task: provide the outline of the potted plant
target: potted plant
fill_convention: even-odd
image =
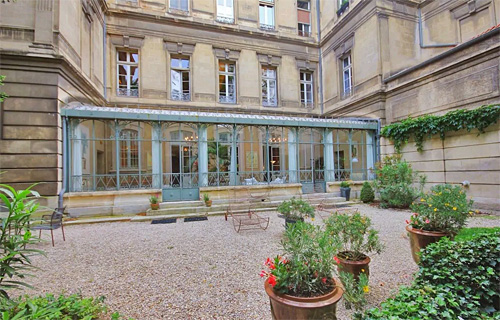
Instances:
[[[203,200],[205,204],[207,207],[211,207],[212,203],[212,201],[207,193],[204,193],[203,196]]]
[[[346,201],[349,201],[350,199],[350,192],[351,190],[350,185],[348,181],[342,181],[340,184],[340,196],[346,198]]]
[[[335,213],[325,221],[325,226],[326,230],[340,245],[340,249],[335,258],[336,262],[338,263],[340,272],[347,272],[352,273],[355,279],[359,279],[359,275],[363,273],[369,276],[369,264],[371,260],[368,254],[373,253],[379,253],[383,250],[383,246],[380,241],[378,235],[378,231],[373,228],[371,221],[368,217],[362,215],[358,212],[351,215]]]
[[[288,225],[295,223],[298,221],[304,221],[304,217],[309,217],[314,218],[315,214],[315,210],[313,206],[312,206],[307,202],[301,199],[297,199],[293,197],[289,200],[284,201],[278,206],[277,211],[285,217],[285,226],[288,227]]]
[[[465,224],[468,217],[472,213],[471,208],[474,201],[468,200],[465,193],[460,186],[452,186],[448,184],[433,186],[428,193],[424,195],[416,202],[411,205],[413,213],[409,220],[405,220],[407,224],[406,229],[409,234],[413,260],[418,264],[420,260],[419,254],[420,250],[429,244],[438,241],[443,237],[454,237]]]
[[[157,196],[151,196],[149,199],[149,200],[151,207],[152,210],[158,210],[159,208],[159,200]]]
[[[284,238],[281,243],[284,254],[273,259],[268,258],[265,264],[268,269],[261,272],[260,276],[266,278],[264,286],[270,299],[272,318],[277,320],[286,319],[336,319],[336,304],[341,299],[343,292],[339,281],[334,279],[335,265],[333,258],[339,247],[326,232],[316,226],[300,221],[286,229]]]

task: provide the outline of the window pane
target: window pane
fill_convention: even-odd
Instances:
[[[172,60],[171,58],[171,67],[174,68],[179,68],[180,66],[180,64],[179,59],[177,59],[173,58]]]
[[[308,1],[301,0],[297,1],[297,4],[298,8],[305,9],[305,10],[309,10],[309,6],[310,2]]]
[[[127,52],[118,52],[118,60],[121,61],[126,62],[127,60]]]
[[[189,67],[189,59],[182,59],[182,68],[188,69]]]
[[[182,80],[185,82],[189,82],[189,72],[182,72]]]
[[[219,61],[219,71],[223,72],[225,71],[226,63],[221,61]]]
[[[138,62],[138,53],[134,53],[130,54],[130,61],[136,63]]]
[[[129,66],[127,65],[119,65],[118,70],[119,68],[119,75],[127,75],[129,68]]]
[[[233,64],[228,64],[228,72],[233,73],[235,72],[235,65]]]

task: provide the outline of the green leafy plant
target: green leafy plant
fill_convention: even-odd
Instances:
[[[411,205],[411,209],[415,212],[407,222],[413,228],[428,231],[434,231],[445,232],[454,235],[464,226],[468,217],[473,213],[471,209],[473,202],[472,200],[467,200],[467,196],[460,186],[452,186],[448,184],[436,185],[431,188],[429,192],[424,195],[416,202]]]
[[[348,188],[350,187],[350,183],[347,181],[341,181],[340,186],[342,188]]]
[[[36,199],[40,195],[35,191],[31,189],[36,185],[31,186],[25,190],[17,191],[9,185],[4,184],[0,184],[0,199],[2,206],[8,210],[7,216],[1,219],[0,250],[0,296],[4,298],[8,298],[7,290],[24,287],[31,287],[28,283],[19,280],[31,275],[31,271],[36,268],[31,265],[32,261],[31,259],[33,255],[43,254],[43,251],[29,248],[29,245],[36,243],[40,240],[33,236],[30,230],[29,223],[32,214],[37,210],[39,205],[36,203]]]
[[[457,235],[454,238],[455,241],[468,241],[480,235],[495,233],[496,233],[500,232],[500,227],[487,228],[479,227],[475,227],[471,228],[465,228],[461,229]]]
[[[204,193],[203,196],[203,200],[204,202],[208,202],[210,199],[209,195],[206,193]]]
[[[426,181],[426,176],[414,171],[409,163],[402,159],[401,155],[397,154],[398,155],[388,156],[384,158],[382,163],[377,163],[375,170],[376,177],[373,183],[374,188],[380,193],[381,207],[408,208],[413,201],[422,193],[423,187]],[[415,183],[419,183],[419,187],[414,186]]]
[[[500,116],[500,105],[485,105],[473,110],[464,110],[464,109],[452,111],[442,116],[428,115],[416,118],[409,118],[402,121],[385,126],[381,131],[381,136],[388,138],[393,142],[397,153],[408,142],[410,138],[414,138],[417,149],[420,153],[423,149],[423,140],[439,133],[440,138],[444,141],[447,132],[458,131],[464,129],[468,131],[475,129],[479,130],[479,134],[484,133],[487,127],[497,122]]]
[[[343,297],[345,306],[347,310],[354,309],[355,312],[353,316],[354,319],[362,319],[362,315],[361,313],[364,309],[367,303],[366,294],[369,293],[368,276],[364,273],[360,274],[359,280],[355,280],[354,275],[348,272],[340,272],[339,276],[344,287],[344,292]]]
[[[45,296],[33,297],[26,296],[11,300],[0,300],[0,310],[2,310],[2,319],[24,319],[28,320],[35,319],[45,319],[64,320],[83,319],[87,320],[98,319],[103,319],[107,311],[107,307],[104,304],[104,297],[92,298],[84,298],[79,294],[75,294],[68,296],[61,295],[56,297],[50,293]],[[118,313],[113,313],[111,317],[116,320],[121,319],[125,319]]]
[[[269,280],[269,284],[278,292],[295,296],[310,297],[322,295],[332,291],[336,285],[332,279],[336,265],[333,258],[339,247],[324,229],[310,224],[300,221],[286,229],[284,239],[281,243],[284,254],[273,259],[268,258],[265,264],[269,270],[261,272],[261,276]]]
[[[300,220],[306,217],[315,218],[315,209],[307,202],[301,199],[298,199],[294,197],[289,200],[284,201],[277,207],[277,211],[282,214],[287,218],[295,220]]]
[[[160,201],[159,200],[157,196],[152,196],[149,198],[149,202],[152,204],[156,204]]]
[[[336,213],[329,217],[325,222],[325,230],[334,240],[336,242],[340,244],[340,249],[337,256],[344,260],[359,261],[365,259],[369,253],[375,252],[380,253],[384,248],[379,239],[378,235],[378,231],[372,228],[371,220],[367,217],[362,215],[358,212],[352,215]]]
[[[363,184],[360,194],[360,200],[365,203],[369,203],[374,201],[375,197],[375,195],[372,187],[370,183],[366,181]]]
[[[500,293],[498,289],[498,283],[500,283],[500,231],[492,234],[483,234],[468,241],[452,241],[446,238],[427,246],[422,252],[420,269],[411,287],[402,288],[396,296],[381,304],[381,308],[368,310],[364,315],[364,319],[392,319],[396,320],[409,319],[439,319],[446,320],[467,319],[498,319],[500,315]]]
[[[8,96],[7,94],[1,91],[0,92],[0,102],[3,102]],[[0,76],[0,86],[3,86],[4,84],[4,82],[5,76],[1,75]]]

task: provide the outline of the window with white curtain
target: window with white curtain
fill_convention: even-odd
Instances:
[[[309,108],[313,108],[313,73],[311,72],[301,71],[300,74],[300,84],[301,102],[302,106]]]
[[[351,55],[349,54],[341,59],[342,61],[342,68],[343,72],[342,76],[343,82],[343,97],[348,96],[352,94],[352,66]]]
[[[233,0],[217,0],[217,20],[221,22],[230,23],[234,23],[234,13]]]
[[[262,82],[261,84],[262,90],[262,100],[263,106],[277,106],[277,82],[276,69],[268,66],[262,66],[261,78]]]
[[[235,85],[236,87],[235,76],[235,63],[226,61],[219,61],[219,102],[226,103],[236,103],[236,90]]]
[[[171,59],[171,100],[189,101],[191,97],[190,96],[190,62],[189,58],[185,57],[175,57]]]
[[[270,1],[260,1],[259,6],[259,21],[260,27],[261,29],[274,30],[275,26],[274,7],[274,3],[272,0]]]

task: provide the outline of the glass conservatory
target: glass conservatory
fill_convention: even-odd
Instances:
[[[193,200],[199,198],[199,189],[204,187],[249,186],[256,185],[301,183],[303,193],[325,192],[327,182],[343,180],[371,180],[371,171],[377,158],[377,120],[305,118],[280,116],[249,115],[138,109],[110,108],[79,105],[63,108],[65,154],[65,189],[71,192],[81,192],[138,189],[162,189],[163,200]]]

